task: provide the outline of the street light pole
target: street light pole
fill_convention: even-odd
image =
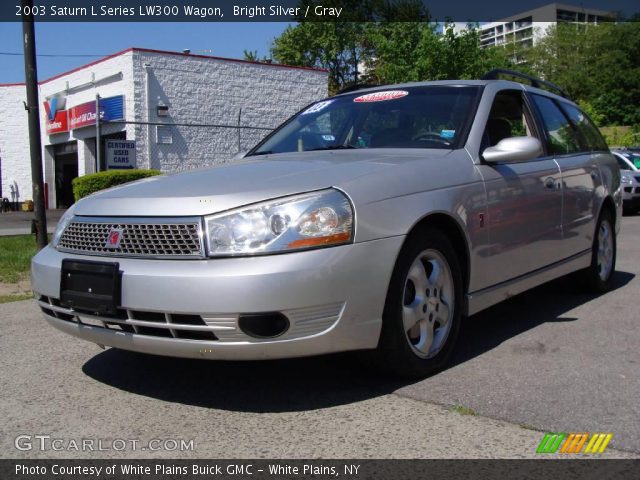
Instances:
[[[34,223],[37,245],[40,250],[48,244],[44,195],[44,189],[42,159],[40,121],[36,58],[36,53],[33,10],[33,0],[21,0],[22,10],[23,39],[26,91],[27,101],[25,107],[28,113],[28,122],[31,165],[32,187],[34,207]],[[25,15],[25,11],[30,13]]]

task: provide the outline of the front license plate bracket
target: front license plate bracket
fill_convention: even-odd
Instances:
[[[63,259],[62,264],[60,286],[60,302],[61,306],[80,311],[84,311],[104,315],[113,315],[117,313],[117,309],[120,304],[121,294],[121,274],[118,262],[81,261],[70,259]]]

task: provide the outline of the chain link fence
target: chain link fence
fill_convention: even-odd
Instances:
[[[274,127],[243,123],[241,110],[234,123],[221,123],[194,119],[185,121],[117,121],[101,122],[98,126],[103,143],[108,139],[136,139],[136,167],[156,169],[166,172],[175,172],[216,165],[231,161],[240,154],[246,153],[274,129]],[[104,159],[102,165],[107,166]]]

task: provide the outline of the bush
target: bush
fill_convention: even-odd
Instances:
[[[74,197],[76,201],[95,192],[108,188],[137,180],[148,177],[159,175],[162,173],[158,170],[143,170],[137,169],[135,170],[113,170],[95,173],[75,178],[72,182]]]
[[[610,127],[601,127],[600,129],[609,147],[613,148],[616,147],[630,147],[637,146],[640,141],[640,126],[612,126]]]

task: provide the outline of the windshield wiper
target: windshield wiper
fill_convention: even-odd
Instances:
[[[342,144],[338,145],[332,145],[324,147],[315,148],[307,150],[308,151],[315,151],[328,150],[349,149],[353,149],[358,148],[352,145],[346,144]]]

